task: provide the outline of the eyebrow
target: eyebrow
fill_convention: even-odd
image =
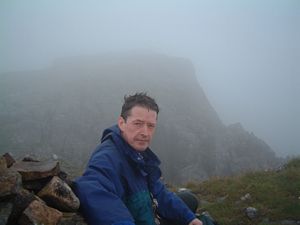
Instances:
[[[132,121],[133,122],[140,122],[144,123],[151,124],[155,125],[157,123],[147,122],[143,120],[137,119]]]

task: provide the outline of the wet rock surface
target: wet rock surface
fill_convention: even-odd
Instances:
[[[0,174],[0,188],[1,186],[0,193],[0,199],[6,198],[11,196],[17,193],[17,191],[21,188],[22,184],[22,181],[21,176],[19,173],[14,170],[8,168],[6,169],[1,171]]]
[[[61,212],[55,209],[48,206],[42,202],[37,200],[34,200],[24,211],[22,215],[19,220],[19,224],[22,225],[29,225],[42,224],[55,225],[59,222],[63,215]]]
[[[73,212],[78,210],[80,203],[79,199],[78,199],[72,191],[70,187],[62,180],[59,177],[55,176],[52,179],[38,194],[39,197],[46,201],[49,206],[52,206],[62,211],[69,212]]]
[[[21,161],[17,162],[12,165],[12,168],[19,172],[22,176],[22,180],[24,181],[33,180],[44,178],[57,175],[58,174],[60,170],[59,166],[59,162],[54,160],[50,160],[48,161],[37,162],[35,161]]]

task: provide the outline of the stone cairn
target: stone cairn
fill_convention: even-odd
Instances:
[[[77,211],[80,205],[80,201],[75,195],[72,190],[72,182],[68,177],[66,173],[60,170],[59,162],[53,159],[45,161],[40,161],[30,157],[26,157],[20,161],[16,161],[8,152],[0,157],[0,225],[84,225],[88,225]]]

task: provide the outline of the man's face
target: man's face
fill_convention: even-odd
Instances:
[[[131,111],[125,122],[124,117],[119,117],[118,121],[118,125],[121,131],[122,136],[127,142],[133,148],[138,151],[142,151],[146,150],[149,145],[154,133],[156,125],[157,119],[157,114],[155,111],[139,106],[134,106]]]

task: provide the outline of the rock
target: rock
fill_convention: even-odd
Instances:
[[[248,193],[246,194],[240,198],[242,200],[240,201],[245,201],[251,199],[251,195]]]
[[[245,209],[245,213],[249,219],[255,219],[257,217],[258,213],[257,209],[253,207],[248,207]]]
[[[6,198],[11,196],[15,194],[20,190],[22,186],[22,182],[21,175],[17,172],[16,171],[9,168],[5,170],[0,173],[0,188],[1,186],[0,193],[0,199]]]
[[[2,155],[0,158],[0,176],[2,172],[3,174],[4,170],[5,172],[7,168],[7,163],[4,157]]]
[[[59,223],[58,225],[75,225],[73,224],[80,225],[87,225],[87,224],[82,216],[77,213],[63,213],[63,217]]]
[[[35,162],[29,161],[31,162],[23,161],[17,162],[11,167],[15,169],[20,173],[21,173],[23,181],[34,180],[44,178],[51,176],[54,176],[58,174],[60,170],[58,161],[48,160],[50,161]]]
[[[51,177],[48,177],[44,178],[35,180],[23,181],[23,187],[28,190],[35,192],[33,193],[37,193],[53,178]]]
[[[5,158],[7,165],[8,168],[12,166],[15,162],[15,161],[11,154],[10,153],[6,153],[2,156]]]
[[[65,182],[72,188],[73,185],[73,181],[69,178],[67,173],[63,171],[60,171],[58,175],[57,176]]]
[[[79,199],[77,198],[70,187],[63,181],[58,177],[54,176],[50,182],[38,193],[38,196],[44,200],[45,200],[48,205],[56,208],[62,211],[69,212],[73,212],[77,210],[78,210],[80,203]]]
[[[53,208],[49,207],[40,201],[34,200],[24,211],[21,217],[18,221],[20,225],[34,225],[38,224],[51,225],[56,225],[61,219],[63,215],[62,213],[57,210]]]
[[[56,154],[52,154],[52,158],[55,160],[58,160],[58,156]]]
[[[24,189],[21,189],[17,194],[14,200],[14,206],[10,215],[8,221],[7,225],[13,225],[17,224],[17,222],[22,213],[28,206],[32,201],[36,200],[43,201],[40,199],[32,193]]]
[[[40,162],[40,160],[37,160],[39,159],[35,156],[33,155],[26,155],[22,160],[22,161],[29,162]]]
[[[8,219],[12,211],[13,205],[14,204],[10,201],[2,201],[4,202],[0,202],[0,225],[7,225]]]

